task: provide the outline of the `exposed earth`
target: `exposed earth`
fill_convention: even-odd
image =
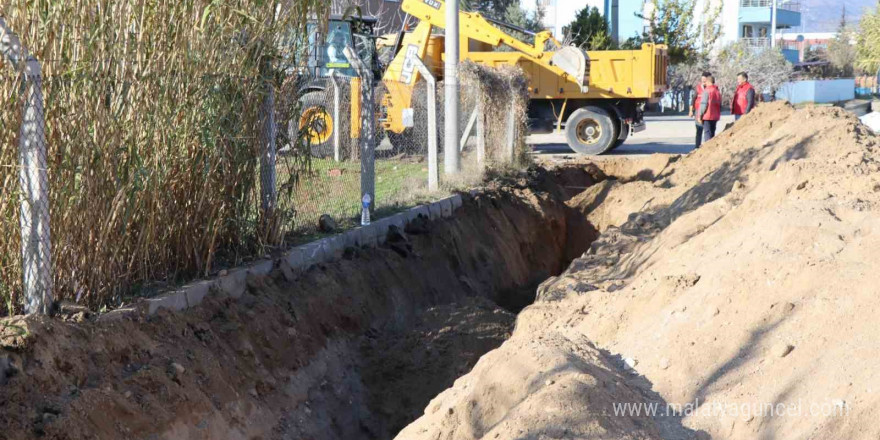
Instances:
[[[0,328],[0,439],[50,438],[55,439],[386,439],[874,439],[880,437],[880,344],[876,337],[880,234],[880,166],[877,137],[842,109],[810,107],[798,111],[783,103],[764,104],[702,148],[689,154],[554,161],[516,181],[496,182],[470,196],[453,219],[416,224],[390,244],[377,249],[350,249],[343,260],[315,267],[296,277],[251,277],[246,297],[236,300],[215,295],[199,307],[182,313],[136,314],[108,323],[80,311],[50,318],[7,318]]]

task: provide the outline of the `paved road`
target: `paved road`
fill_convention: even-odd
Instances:
[[[647,129],[630,138],[620,147],[600,157],[607,157],[641,155],[646,155],[655,153],[674,154],[685,154],[693,150],[695,132],[694,121],[686,116],[671,116],[646,116]],[[547,159],[561,159],[565,156],[572,156],[576,154],[568,147],[563,133],[541,134],[530,135],[526,142],[532,146],[535,155]],[[719,123],[719,129],[723,128],[727,123],[733,121],[733,116],[725,115]]]

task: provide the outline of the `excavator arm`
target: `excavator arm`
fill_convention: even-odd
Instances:
[[[536,34],[534,44],[525,43],[495,26],[478,13],[459,12],[461,58],[480,62],[479,52],[471,52],[470,47],[474,41],[494,49],[506,46],[513,50],[505,64],[516,64],[523,59],[552,72],[565,82],[576,85],[585,94],[589,80],[589,60],[585,52],[575,47],[562,47],[548,31]],[[446,3],[441,0],[403,0],[401,7],[404,12],[419,21],[418,26],[404,37],[401,47],[382,77],[388,91],[382,102],[387,112],[382,122],[386,129],[400,134],[406,127],[402,112],[412,107],[412,95],[419,78],[418,70],[413,62],[413,56],[426,61],[430,70],[440,73],[439,65],[445,55],[437,57],[426,57],[434,28],[445,28]],[[552,41],[558,50],[550,52],[545,50],[547,41]]]

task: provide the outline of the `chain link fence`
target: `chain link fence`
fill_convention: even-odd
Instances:
[[[5,112],[3,127],[18,127],[17,136],[4,133],[3,137],[6,141],[0,148],[0,156],[5,158],[2,169],[3,175],[0,197],[0,211],[7,215],[3,220],[7,239],[3,246],[4,254],[0,274],[21,273],[18,277],[4,278],[0,285],[4,289],[15,289],[22,292],[24,311],[28,313],[47,313],[53,301],[53,282],[47,163],[47,144],[46,139],[41,65],[22,48],[20,42],[7,26],[5,21],[0,17],[0,62],[10,62],[16,75],[8,76],[0,87],[9,111]],[[19,299],[10,295],[2,295],[7,302],[2,308],[11,309],[13,302]],[[18,229],[14,226],[14,205],[18,206]],[[19,256],[18,265],[13,264],[17,259],[11,256]],[[18,230],[19,234],[9,233]]]
[[[31,58],[26,61],[22,75],[23,102],[23,112],[19,135],[19,190],[23,291],[28,293],[25,300],[25,311],[31,313],[47,313],[52,303],[52,264],[49,201],[49,185],[47,169],[47,144],[46,139],[41,67],[37,61]]]
[[[359,216],[360,184],[360,157],[357,137],[352,137],[352,111],[359,109],[350,102],[352,87],[360,87],[352,77],[334,75],[327,78],[317,78],[313,76],[292,77],[281,87],[279,103],[276,107],[279,131],[278,154],[276,169],[278,174],[278,191],[281,197],[281,207],[293,233],[306,236],[321,232],[328,233],[338,229],[354,226]]]
[[[486,168],[523,164],[526,83],[515,80],[518,74],[471,66],[463,67],[459,146],[464,172],[453,177],[443,174],[443,84],[421,80],[412,87],[371,77],[375,71],[349,47],[347,68],[323,69],[296,68],[280,74],[269,65],[260,76],[240,77],[222,73],[193,76],[182,72],[157,76],[118,76],[111,73],[65,71],[62,61],[50,60],[52,75],[43,79],[38,63],[2,73],[0,87],[3,108],[0,112],[0,227],[4,227],[0,259],[0,314],[49,311],[54,301],[65,299],[96,306],[120,304],[135,295],[145,295],[189,279],[212,274],[313,237],[360,225],[364,195],[375,218],[481,181]],[[410,93],[407,106],[393,116],[403,120],[403,131],[389,125],[389,97],[394,93]]]

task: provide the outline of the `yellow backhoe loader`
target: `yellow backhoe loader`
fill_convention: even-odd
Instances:
[[[657,102],[666,90],[667,52],[664,45],[645,44],[638,50],[595,51],[585,52],[573,46],[564,46],[549,32],[534,33],[485,17],[478,13],[460,12],[460,58],[491,67],[509,65],[521,67],[529,79],[529,123],[531,132],[546,132],[564,129],[569,146],[578,153],[595,155],[606,152],[623,143],[630,134],[644,129],[643,113],[646,102]],[[327,45],[318,44],[322,39],[319,34],[310,40],[312,66],[316,69],[316,79],[306,87],[300,127],[310,127],[314,153],[327,152],[333,130],[342,130],[353,138],[360,136],[356,104],[359,87],[352,86],[346,100],[353,103],[351,113],[343,116],[346,121],[333,121],[329,110],[333,103],[320,100],[328,86],[327,76],[331,70],[359,81],[349,63],[340,57],[342,47],[349,45],[356,47],[360,56],[371,63],[376,78],[383,78],[385,94],[381,98],[381,113],[378,118],[392,142],[412,129],[411,125],[421,120],[411,116],[414,92],[421,78],[411,59],[420,58],[438,80],[442,82],[445,52],[444,37],[434,32],[445,27],[445,2],[441,0],[402,0],[401,10],[419,23],[410,31],[402,30],[392,42],[385,38],[379,46],[389,47],[394,57],[387,66],[381,66],[372,32],[376,18],[332,17],[326,27]],[[533,42],[527,43],[513,36],[513,32],[533,36]]]

